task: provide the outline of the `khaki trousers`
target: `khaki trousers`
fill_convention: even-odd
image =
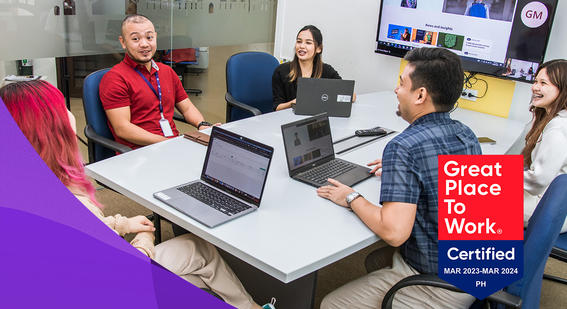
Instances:
[[[381,308],[382,299],[390,288],[395,284],[402,279],[419,273],[404,261],[400,254],[397,250],[394,254],[392,267],[383,268],[358,279],[348,283],[327,295],[323,300],[321,304],[321,309],[340,309],[347,308],[351,309],[360,308],[374,309]],[[474,301],[474,297],[468,294],[454,292],[439,288],[424,286],[409,286],[398,291],[395,296],[392,308],[469,308]]]
[[[236,276],[219,254],[214,246],[192,234],[185,234],[163,242],[155,247],[155,255],[154,260],[164,267],[196,286],[202,288],[209,288],[223,298],[227,303],[240,309],[250,309],[254,303],[251,297],[246,291]]]

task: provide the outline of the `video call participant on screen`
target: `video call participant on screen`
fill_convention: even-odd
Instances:
[[[453,108],[463,88],[463,72],[460,59],[456,54],[442,48],[418,48],[408,52],[405,58],[408,62],[399,80],[399,84],[395,90],[399,104],[397,114],[410,124],[404,131],[392,139],[385,147],[382,158],[370,163],[376,167],[371,171],[381,176],[380,208],[374,205],[352,189],[333,179],[327,179],[332,185],[317,188],[317,194],[341,206],[348,207],[373,231],[384,241],[394,247],[402,246],[394,253],[392,266],[378,270],[345,285],[326,296],[320,308],[379,308],[386,292],[401,279],[416,274],[438,274],[438,181],[438,155],[457,154],[476,155],[481,154],[481,148],[474,133],[468,127],[457,121],[451,119],[449,113]],[[431,308],[468,308],[474,300],[473,296],[425,286],[412,286],[399,290],[394,301],[394,308],[422,308],[425,301]]]
[[[173,120],[175,106],[180,111],[186,121],[200,130],[207,128],[212,124],[205,122],[202,115],[189,99],[177,75],[172,68],[166,65],[152,60],[157,48],[157,36],[153,23],[143,15],[129,15],[122,21],[122,33],[119,40],[126,53],[123,61],[113,67],[102,79],[99,94],[109,122],[111,130],[116,141],[135,149],[147,145],[162,141],[180,135]]]
[[[12,83],[0,89],[0,97],[22,132],[51,170],[68,189],[97,217],[120,236],[127,234],[135,234],[131,244],[144,254],[153,259],[164,267],[200,288],[208,288],[218,294],[228,303],[238,308],[262,308],[254,302],[235,275],[218,253],[215,247],[192,234],[186,234],[166,241],[154,247],[154,227],[152,222],[142,215],[129,218],[117,214],[105,217],[102,211],[103,206],[96,200],[94,187],[84,172],[84,167],[76,137],[76,125],[74,116],[65,108],[65,99],[59,90],[47,82],[40,80],[35,81]],[[270,304],[265,309],[275,309]]]
[[[541,198],[549,185],[556,176],[567,173],[567,60],[550,60],[537,69],[535,81],[532,86],[532,95],[530,109],[534,120],[527,126],[531,127],[525,138],[525,146],[521,153],[524,157],[524,224],[527,224]],[[561,233],[567,232],[567,220],[561,229]]]
[[[417,0],[402,0],[401,3],[401,7],[412,8],[416,8],[417,6]]]
[[[330,65],[322,62],[323,40],[322,35],[319,29],[312,25],[307,25],[300,29],[296,37],[295,52],[295,56],[291,62],[281,64],[275,70],[272,77],[273,109],[278,110],[289,108],[296,102],[297,84],[297,78],[301,77],[308,78],[318,78],[341,79],[340,74]],[[356,95],[353,99],[356,100]]]
[[[403,33],[402,33],[401,37],[400,37],[402,41],[410,41],[410,34],[408,29],[406,28],[405,28]]]
[[[466,8],[465,13],[466,16],[470,16],[489,19],[490,17],[489,12],[490,6],[483,1],[485,0],[475,0]]]

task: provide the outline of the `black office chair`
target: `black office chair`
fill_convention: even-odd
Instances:
[[[501,290],[489,296],[487,300],[515,308],[537,308],[540,302],[541,286],[545,264],[553,246],[557,239],[560,230],[567,215],[567,195],[564,190],[567,186],[567,175],[561,175],[556,177],[546,191],[530,220],[524,236],[524,274],[522,279],[508,286],[505,291]],[[395,294],[400,289],[412,285],[425,285],[443,288],[454,291],[463,292],[459,289],[442,280],[438,276],[422,274],[408,277],[403,279],[393,286],[386,294],[382,303],[382,309],[391,309]]]
[[[261,52],[242,52],[234,55],[229,58],[226,64],[226,79],[227,91],[225,97],[227,103],[226,116],[226,121],[229,122],[254,116],[273,111],[272,78],[273,72],[279,64],[278,60],[273,56],[267,53]]]

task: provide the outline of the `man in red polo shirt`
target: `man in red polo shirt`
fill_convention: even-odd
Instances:
[[[99,94],[109,122],[110,128],[116,141],[134,149],[180,135],[173,121],[174,107],[178,109],[187,121],[199,129],[204,129],[212,125],[205,121],[202,115],[189,99],[176,73],[168,66],[151,60],[156,51],[157,37],[153,23],[146,16],[136,15],[130,15],[125,18],[122,24],[122,33],[119,40],[126,53],[123,61],[113,67],[109,72],[105,74],[101,82]]]

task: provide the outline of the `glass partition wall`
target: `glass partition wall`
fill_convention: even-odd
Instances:
[[[155,24],[158,40],[158,50],[166,50],[186,48],[197,48],[205,53],[208,49],[202,47],[233,45],[245,45],[259,43],[273,43],[274,36],[277,0],[79,0],[0,0],[0,33],[4,41],[0,50],[0,80],[7,75],[28,74],[30,70],[24,70],[26,66],[34,65],[33,75],[53,75],[55,64],[54,58],[58,58],[57,75],[61,76],[76,75],[74,82],[79,86],[83,83],[81,79],[94,70],[112,65],[122,60],[123,52],[118,40],[122,20],[128,14],[138,13],[146,16]],[[53,60],[53,65],[49,66],[49,59]]]

